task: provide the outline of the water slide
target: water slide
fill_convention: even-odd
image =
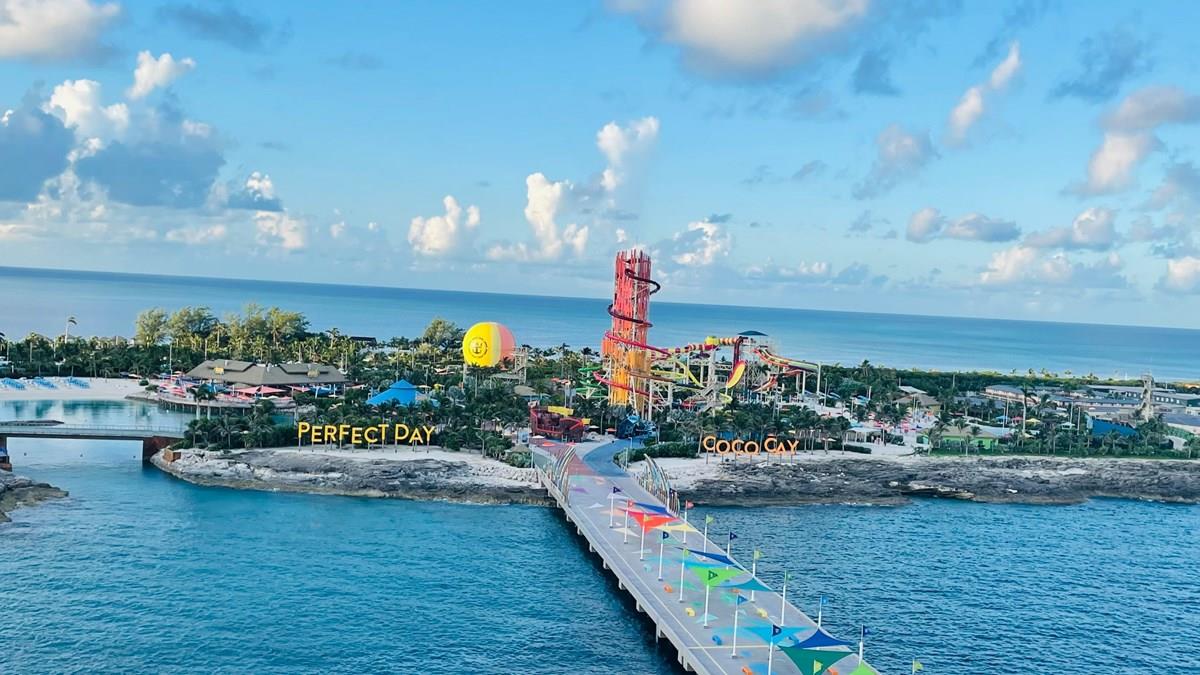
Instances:
[[[817,364],[788,358],[776,355],[764,347],[758,347],[753,351],[763,362],[774,367],[781,368],[787,370],[799,370],[813,372],[817,372],[819,368]]]

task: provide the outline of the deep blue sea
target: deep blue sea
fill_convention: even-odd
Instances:
[[[14,522],[0,528],[0,673],[123,672],[192,673],[670,673],[674,661],[559,516],[549,508],[463,505],[240,491],[193,486],[141,465],[136,442],[11,440],[17,471],[70,490],[70,498],[12,512]],[[762,548],[761,574],[775,584],[785,567],[793,574],[788,594],[815,615],[818,596],[828,596],[824,619],[837,635],[852,636],[868,625],[867,657],[885,673],[908,673],[912,658],[921,659],[930,675],[1021,673],[1200,673],[1200,508],[1107,499],[1070,507],[992,505],[926,500],[901,508],[834,506],[712,510],[715,531],[734,530],[740,546]],[[33,414],[76,422],[139,417],[148,424],[169,413],[129,403],[49,404],[0,404],[0,419]]]
[[[14,269],[0,267],[0,331],[12,337],[35,331],[52,336],[61,335],[68,315],[78,320],[72,332],[90,335],[131,335],[136,314],[149,307],[176,308],[187,305],[206,305],[221,316],[251,302],[305,312],[315,330],[335,328],[350,334],[384,337],[418,335],[433,317],[443,317],[464,325],[492,319],[509,325],[519,342],[537,346],[568,345],[597,347],[611,320],[605,311],[609,300],[473,293],[429,290]],[[862,361],[901,367],[1065,372],[1138,377],[1146,371],[1161,379],[1200,380],[1200,331],[1181,329],[698,305],[652,302],[650,341],[666,346],[750,330],[765,332],[782,354],[829,363],[856,364]]]

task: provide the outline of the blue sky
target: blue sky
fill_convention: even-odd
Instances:
[[[29,266],[597,296],[608,293],[613,251],[636,244],[652,252],[666,298],[683,301],[1200,327],[1200,87],[1191,26],[1200,25],[1200,9],[1178,3],[952,2],[633,0],[587,3],[256,3],[252,5],[71,0],[0,0],[0,177],[0,252],[5,263]]]

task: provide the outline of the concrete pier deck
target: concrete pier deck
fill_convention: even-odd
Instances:
[[[589,547],[655,625],[656,637],[670,640],[684,669],[698,673],[746,675],[789,674],[869,675],[878,672],[858,658],[858,643],[837,644],[837,640],[818,630],[817,623],[773,590],[757,590],[753,602],[748,591],[728,588],[753,578],[747,571],[708,588],[707,621],[705,614],[705,586],[700,579],[712,569],[723,575],[738,569],[684,549],[726,554],[714,541],[705,541],[699,529],[688,530],[685,545],[682,521],[676,520],[646,531],[643,546],[642,529],[634,517],[626,518],[626,510],[649,513],[668,506],[612,461],[612,456],[626,443],[607,442],[534,448],[546,488]],[[748,570],[751,550],[736,551],[733,561]],[[806,664],[803,670],[782,650],[788,649]],[[818,647],[801,647],[796,644],[831,643]],[[735,611],[737,625],[735,646]]]

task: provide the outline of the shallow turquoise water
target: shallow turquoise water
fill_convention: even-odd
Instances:
[[[673,654],[656,648],[653,634],[557,515],[544,507],[477,506],[238,491],[191,486],[138,463],[139,443],[12,439],[17,471],[71,490],[71,498],[13,512],[14,522],[0,527],[0,673],[87,672],[213,672],[632,673],[673,672]],[[760,574],[777,586],[784,562],[793,575],[788,595],[815,615],[818,596],[828,596],[824,619],[836,635],[852,636],[868,624],[867,658],[888,673],[907,673],[911,658],[920,658],[930,674],[1200,672],[1200,574],[1200,507],[1105,500],[1074,507],[1000,506],[925,500],[903,508],[841,506],[712,510],[714,538],[735,530],[739,558],[756,545],[765,552]],[[47,415],[78,419],[120,416],[125,404],[81,404],[69,410],[49,406]],[[0,419],[13,416],[12,404],[0,404]],[[139,415],[163,415],[139,406]]]

